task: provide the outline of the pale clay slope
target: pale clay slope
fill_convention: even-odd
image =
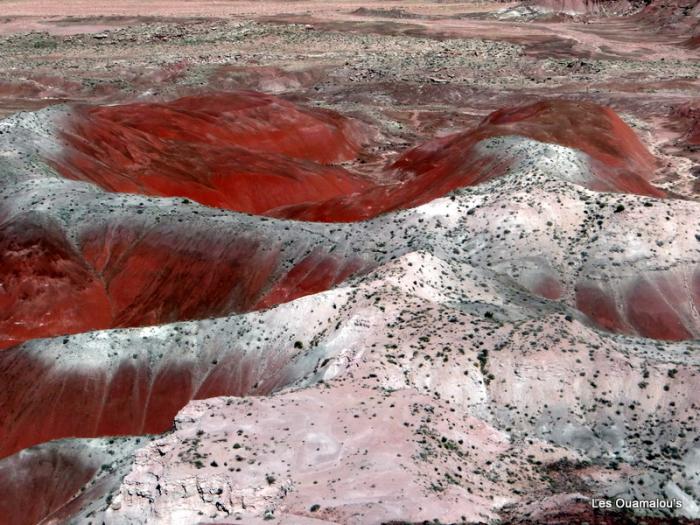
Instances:
[[[454,284],[442,261],[426,253],[412,253],[389,265],[352,291],[357,300],[348,300],[350,290],[342,289],[307,297],[256,316],[284,313],[284,319],[307,318],[306,328],[295,332],[319,359],[302,384],[322,378],[328,382],[300,389],[294,387],[270,397],[212,399],[190,403],[176,418],[176,430],[137,452],[135,461],[108,510],[95,517],[111,523],[188,523],[242,516],[245,522],[269,516],[287,524],[292,516],[318,517],[332,523],[373,523],[391,519],[459,521],[463,515],[471,522],[494,517],[502,506],[552,492],[533,461],[620,459],[620,470],[586,466],[578,475],[598,492],[625,496],[684,495],[687,512],[693,517],[698,477],[693,452],[661,474],[647,468],[643,456],[648,448],[638,441],[652,438],[658,448],[671,441],[678,443],[678,427],[671,417],[660,429],[657,405],[675,401],[678,414],[688,414],[700,396],[678,383],[666,393],[663,389],[669,368],[676,368],[679,380],[693,381],[698,359],[684,354],[693,344],[673,344],[660,353],[650,341],[601,336],[557,313],[541,319],[497,325],[469,312],[471,304],[452,305],[438,283]],[[486,369],[496,377],[485,387],[477,359],[479,348],[490,348]],[[473,295],[478,287],[466,281],[459,292]],[[265,333],[286,332],[285,326],[268,324]],[[564,352],[553,345],[559,338],[569,341]],[[690,483],[694,494],[685,495],[677,487]],[[639,389],[644,369],[649,372],[646,389]],[[584,383],[596,376],[597,390],[586,388]],[[594,401],[598,395],[611,401],[611,408]],[[614,414],[618,401],[624,404],[621,415]],[[637,422],[630,424],[636,402]],[[323,367],[321,356],[332,358]],[[323,508],[311,514],[314,503]],[[688,478],[680,474],[684,462]]]
[[[246,315],[247,324],[261,326],[247,335],[251,340],[264,334],[288,348],[294,336],[304,342],[307,377],[300,385],[323,379],[330,384],[250,400],[221,398],[191,403],[178,417],[178,431],[141,450],[104,519],[112,523],[190,523],[201,518],[200,511],[209,519],[243,515],[245,521],[273,514],[288,524],[288,515],[305,514],[317,502],[330,523],[364,523],[390,519],[440,519],[450,522],[466,515],[471,521],[493,515],[503,504],[519,501],[513,490],[547,493],[547,486],[524,458],[529,454],[543,461],[607,458],[612,452],[623,461],[638,462],[646,447],[627,437],[638,430],[661,445],[678,437],[673,425],[655,437],[657,405],[675,401],[680,415],[698,396],[687,398],[681,381],[692,381],[698,360],[683,353],[694,344],[678,343],[657,351],[654,342],[601,336],[557,313],[543,319],[495,325],[467,312],[481,306],[464,299],[495,306],[502,304],[495,278],[459,279],[442,260],[425,253],[411,253],[379,270],[357,288],[343,288],[303,298],[270,311]],[[664,475],[650,474],[643,462],[614,472],[592,467],[581,475],[602,492],[633,494],[639,489],[628,484],[628,479],[646,478],[646,491],[674,491],[682,479],[678,461]],[[635,409],[641,421],[625,430],[623,421],[633,413],[625,407],[621,416],[593,401],[600,394],[615,404],[643,400]],[[496,379],[486,388],[477,360],[479,341],[487,349],[504,348],[490,354],[487,367]],[[670,368],[678,369],[675,389],[662,391]],[[551,351],[557,338],[570,339],[569,352]],[[228,471],[238,455],[245,458],[241,473]],[[584,385],[600,369],[597,393]],[[473,490],[476,496],[449,482],[446,473]],[[461,445],[446,449],[438,444],[443,436]],[[497,482],[507,467],[515,484]],[[686,471],[697,482],[695,461],[688,461]],[[570,386],[589,395],[572,400]],[[648,386],[640,391],[643,371],[649,372]],[[475,333],[474,326],[481,328],[475,342],[461,337]],[[195,451],[200,454],[203,468],[197,468]],[[396,453],[408,459],[397,465]],[[475,475],[475,464],[486,470]],[[363,463],[351,461],[359,454]],[[244,450],[231,448],[239,442]],[[583,452],[565,449],[572,445]],[[692,511],[692,498],[685,507]]]
[[[560,504],[581,494],[684,498],[681,515],[699,518],[700,464],[694,415],[700,395],[693,385],[698,369],[698,342],[670,343],[607,334],[590,327],[573,308],[573,286],[578,279],[605,279],[613,289],[643,272],[693,272],[700,260],[696,235],[700,204],[684,201],[659,201],[628,195],[595,193],[570,183],[586,176],[586,159],[570,149],[509,137],[483,146],[518,160],[504,177],[413,209],[350,225],[284,223],[183,204],[177,200],[105,194],[90,185],[42,178],[51,171],[23,153],[5,162],[37,165],[37,180],[6,180],[4,195],[10,197],[11,214],[37,213],[56,218],[75,237],[88,216],[93,223],[127,217],[129,207],[144,204],[143,222],[184,218],[193,231],[236,229],[276,240],[281,224],[293,224],[283,241],[360,251],[381,266],[374,272],[334,290],[306,297],[265,312],[156,327],[90,333],[24,344],[26,351],[61,369],[96,367],[109,371],[136,351],[143,359],[171,361],[208,359],[216,353],[242,352],[251,374],[264,377],[279,360],[285,363],[276,394],[266,397],[209,399],[190,403],[177,417],[176,429],[136,452],[133,465],[108,504],[97,499],[72,522],[149,523],[243,522],[302,523],[364,523],[395,519],[488,520],[509,504],[535,502],[551,497]],[[545,301],[527,292],[533,276],[543,268],[559,277],[564,293],[562,302]],[[569,477],[582,484],[550,482],[544,465],[563,459],[573,464]],[[585,217],[586,208],[604,217],[601,228]],[[6,164],[2,175],[18,173]],[[304,345],[292,351],[296,339]]]

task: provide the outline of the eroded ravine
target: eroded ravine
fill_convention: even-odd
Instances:
[[[323,378],[345,381],[354,362],[366,362],[343,352],[385,332],[385,307],[375,296],[412,312],[423,300],[456,310],[450,317],[481,328],[497,347],[532,335],[518,332],[521,323],[557,317],[558,321],[609,343],[626,360],[636,343],[608,332],[666,340],[687,341],[700,337],[697,216],[697,203],[674,199],[653,185],[655,160],[632,131],[612,110],[588,103],[549,101],[492,113],[476,128],[415,147],[372,177],[325,164],[358,155],[359,141],[344,132],[363,128],[327,111],[319,114],[270,97],[247,92],[154,105],[80,109],[75,113],[49,109],[11,121],[1,139],[8,150],[2,217],[4,311],[0,375],[9,387],[0,393],[2,456],[58,438],[161,433],[169,429],[176,414],[191,400],[223,396],[288,395],[290,387],[310,387]],[[456,402],[486,407],[490,377],[479,344],[467,345],[475,376],[466,387],[453,378],[437,388],[444,396],[468,388]],[[279,177],[262,180],[254,174],[277,164],[301,191],[286,187],[274,193]],[[395,260],[406,261],[405,275],[416,265],[414,282],[397,282]],[[412,388],[433,383],[421,374],[401,385],[393,375],[387,384]],[[533,418],[551,423],[538,404],[521,407]],[[573,438],[564,431],[556,444],[570,447],[582,439],[578,428]],[[228,174],[229,159],[212,153],[225,149],[240,163]],[[232,105],[230,120],[214,114],[224,101]],[[219,194],[216,208],[201,191],[203,186]],[[79,462],[73,468],[87,479],[95,471]],[[66,118],[78,120],[71,132],[58,133]],[[533,390],[540,379],[529,375],[520,385]],[[164,175],[180,184],[166,187],[155,179]],[[694,378],[692,361],[679,377]],[[319,135],[336,148],[318,149]],[[139,117],[153,110],[154,127]],[[189,129],[194,118],[203,124],[196,134]],[[430,255],[413,260],[406,255],[419,251]],[[56,510],[56,503],[42,504],[46,514]],[[414,337],[409,324],[401,342]],[[50,496],[58,501],[72,496],[63,493]],[[379,281],[381,293],[366,288]]]

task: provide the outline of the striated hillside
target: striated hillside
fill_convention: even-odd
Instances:
[[[699,375],[700,371],[700,56],[696,53],[697,2],[531,2],[516,4],[460,1],[280,2],[150,2],[79,0],[37,6],[16,0],[0,2],[0,452],[0,525],[386,524],[653,525],[700,523]]]
[[[181,198],[153,198],[147,185],[126,196],[113,181],[144,181],[174,167],[171,145],[219,140],[216,133],[230,132],[231,147],[247,147],[228,126],[188,136],[160,116],[161,133],[148,131],[148,142],[104,139],[96,143],[111,156],[89,149],[76,158],[76,134],[64,136],[57,123],[84,116],[86,110],[49,109],[4,120],[3,226],[5,233],[3,292],[10,316],[2,320],[6,350],[0,352],[2,455],[39,445],[1,462],[1,471],[30,470],[34,475],[0,477],[6,491],[49,482],[55,470],[36,470],[31,462],[66,462],[60,472],[75,472],[57,494],[49,488],[39,517],[118,523],[221,521],[239,516],[247,522],[307,515],[327,522],[364,523],[397,520],[481,521],[505,516],[543,499],[576,513],[582,499],[601,496],[679,498],[685,506],[662,512],[696,518],[696,396],[697,342],[700,332],[700,204],[671,198],[650,184],[655,159],[612,110],[594,105],[552,101],[495,112],[474,129],[416,147],[376,175],[347,172],[360,183],[338,195],[294,204],[299,195],[288,190],[290,215],[330,221],[351,217],[362,222],[300,222],[255,216],[197,205],[201,194],[184,186]],[[90,448],[69,440],[40,445],[57,438],[163,433],[175,418],[175,429],[132,452],[134,441],[89,441],[114,456],[98,474]],[[315,133],[333,128],[343,117],[327,113]],[[330,180],[322,163],[307,162],[315,177]],[[268,155],[284,141],[266,148],[261,140],[249,155]],[[124,123],[129,106],[104,109]],[[7,523],[31,523],[35,518],[21,512]],[[82,182],[81,170],[101,176],[95,181]],[[85,482],[92,496],[72,497]],[[255,101],[254,92],[225,99]],[[255,128],[275,124],[260,115]],[[168,106],[139,107],[142,115]],[[188,98],[168,107],[200,104]],[[285,160],[300,150],[291,142]],[[256,196],[267,194],[257,179]],[[199,177],[191,187],[212,182]],[[303,107],[290,114],[309,115]]]

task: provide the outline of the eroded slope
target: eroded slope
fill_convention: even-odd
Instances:
[[[32,471],[35,459],[80,449],[75,442],[40,445],[56,438],[166,433],[123,461],[88,498],[68,485],[47,497],[27,524],[58,511],[62,521],[123,523],[291,520],[316,518],[336,523],[431,519],[474,522],[518,516],[513,506],[558,505],[572,516],[587,516],[578,503],[594,496],[678,498],[684,506],[655,513],[698,519],[697,425],[694,419],[697,339],[700,335],[700,208],[696,202],[671,198],[651,184],[655,161],[631,130],[610,110],[595,105],[553,101],[495,112],[471,130],[419,146],[377,172],[342,169],[363,184],[322,200],[294,204],[297,194],[279,194],[291,200],[271,213],[329,223],[254,216],[203,206],[188,194],[166,198],[122,192],[52,169],[77,144],[58,137],[57,126],[72,115],[60,107],[3,121],[2,198],[3,257],[4,347],[0,355],[0,376],[8,387],[0,391],[2,469]],[[154,144],[168,145],[167,128],[151,133],[145,150],[119,138],[116,157],[97,157],[101,164],[130,154],[128,180],[137,180],[152,167]],[[94,464],[69,452],[76,481],[93,477]],[[318,131],[314,123],[312,137],[274,155],[305,156]],[[194,135],[174,126],[178,141],[200,145],[219,137]],[[21,493],[35,477],[2,478],[8,492]],[[320,179],[334,176],[319,158],[306,160]],[[240,139],[245,161],[260,153],[241,135]],[[258,97],[247,92],[242,97],[244,113]],[[51,475],[37,470],[37,485]],[[262,108],[277,102],[264,96]]]

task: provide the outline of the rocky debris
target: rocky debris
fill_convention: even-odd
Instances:
[[[419,14],[407,11],[401,8],[381,9],[383,8],[376,9],[361,7],[351,12],[355,15],[374,18],[394,18],[415,19],[424,18]]]
[[[628,15],[637,11],[646,3],[644,1],[614,0],[534,0],[528,4],[541,11],[548,12],[564,13],[571,15],[584,15],[613,16]]]

